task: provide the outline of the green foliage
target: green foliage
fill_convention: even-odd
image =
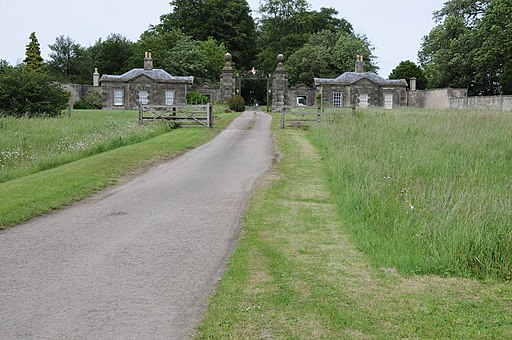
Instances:
[[[171,13],[161,16],[159,24],[150,28],[149,32],[161,34],[175,30],[180,30],[186,35],[192,37],[193,40],[204,41],[211,38],[225,45],[234,58],[235,63],[242,67],[249,67],[256,53],[256,32],[254,20],[250,15],[251,11],[249,6],[246,0],[205,0],[199,1],[179,0],[170,1],[174,9]]]
[[[335,32],[324,30],[311,36],[308,42],[296,52],[290,56],[286,64],[290,84],[294,85],[302,83],[311,86],[315,77],[334,78],[347,71],[354,71],[355,56],[363,54],[367,60],[365,67],[366,71],[376,71],[377,67],[373,61],[375,57],[371,54],[373,49],[365,36],[360,36],[353,33],[347,33],[343,31]]]
[[[69,93],[65,91],[46,74],[32,71],[25,67],[16,68],[4,70],[0,75],[0,115],[7,116],[21,117],[52,116],[59,116],[66,107],[69,97]]]
[[[50,59],[46,66],[50,74],[61,82],[71,83],[90,84],[92,71],[93,70],[91,53],[85,48],[78,44],[71,37],[66,37],[62,36],[57,37],[54,44],[49,45],[50,50],[52,51],[49,55]]]
[[[233,96],[228,99],[226,104],[230,110],[232,110],[236,112],[243,112],[245,109],[245,101],[243,97],[238,95],[234,95],[236,96]]]
[[[331,32],[332,34],[351,35],[353,32],[352,26],[346,20],[336,18],[338,12],[331,8],[322,8],[320,12],[310,10],[310,5],[304,0],[269,0],[261,2],[260,12],[262,16],[260,28],[260,34],[258,44],[259,51],[258,56],[260,67],[267,73],[274,71],[276,63],[275,58],[280,52],[289,58],[309,41],[311,35],[325,30]],[[350,63],[354,60],[355,56],[349,56]]]
[[[29,38],[30,40],[29,44],[26,46],[26,50],[24,62],[25,65],[28,70],[34,72],[38,72],[40,73],[44,71],[43,59],[41,56],[40,45],[34,31],[32,32]]]
[[[95,109],[101,109],[102,107],[102,98],[100,93],[95,91],[89,91],[84,97],[84,99],[80,100],[79,100],[74,104],[73,108],[76,109],[84,109],[88,110]]]
[[[224,55],[227,51],[223,44],[219,44],[215,40],[209,39],[200,42],[195,40],[191,37],[184,34],[180,31],[176,30],[162,33],[150,32],[145,32],[135,47],[140,55],[145,51],[151,50],[153,53],[153,60],[154,66],[164,69],[175,75],[185,76],[189,75],[194,76],[196,83],[209,82],[218,82],[221,70],[224,63]]]
[[[207,96],[203,95],[198,92],[192,91],[194,92],[188,92],[186,97],[187,101],[187,104],[205,104],[207,103],[209,99]]]
[[[411,61],[407,60],[399,63],[397,67],[392,70],[388,78],[391,79],[405,79],[410,87],[410,78],[415,77],[417,82],[415,87],[419,90],[422,90],[426,88],[426,83],[425,72],[417,65]]]
[[[512,94],[512,64],[509,57],[512,52],[512,0],[477,1],[473,0],[452,0],[446,2],[443,8],[435,13],[435,18],[438,24],[424,39],[421,50],[418,55],[420,62],[426,73],[429,87],[467,87],[470,94],[479,95]]]
[[[101,73],[113,75],[123,74],[133,68],[135,63],[142,64],[143,61],[139,54],[135,55],[134,43],[133,43],[125,37],[119,34],[111,34],[104,40],[100,39],[88,50],[91,55],[93,64],[100,69]],[[92,76],[92,70],[95,68],[91,68],[88,73]]]

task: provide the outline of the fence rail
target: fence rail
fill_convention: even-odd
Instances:
[[[282,108],[281,112],[280,127],[283,129],[288,122],[288,126],[300,126],[305,123],[310,122],[315,122],[320,123],[321,119],[321,114],[322,110],[320,106],[315,111],[310,108],[301,108],[295,107],[291,110],[292,107],[286,107],[286,106]]]
[[[209,103],[205,105],[195,105],[173,106],[161,106],[139,105],[139,123],[144,125],[144,122],[161,120],[174,121],[179,121],[181,125],[199,125],[211,128],[213,123],[212,109],[212,105]]]

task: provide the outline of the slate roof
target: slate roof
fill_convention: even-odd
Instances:
[[[177,82],[193,84],[194,76],[173,76],[164,70],[162,69],[157,69],[147,70],[140,68],[135,68],[121,75],[103,75],[100,81],[129,81],[141,75],[144,75],[159,82]]]
[[[344,85],[349,85],[353,84],[362,79],[366,79],[372,82],[382,86],[407,86],[407,82],[403,79],[397,80],[390,80],[383,78],[376,74],[372,72],[356,73],[358,72],[346,72],[336,78],[314,78],[315,85],[329,84]]]

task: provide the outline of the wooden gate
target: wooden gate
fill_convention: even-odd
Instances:
[[[288,122],[288,126],[297,127],[301,126],[310,122],[315,122],[320,123],[321,117],[322,108],[318,107],[315,113],[315,109],[298,107],[288,107],[284,106],[281,111],[280,126],[283,129]]]
[[[211,103],[203,105],[168,106],[161,106],[139,105],[139,123],[144,125],[144,122],[161,120],[168,121],[174,121],[179,122],[180,125],[187,126],[199,125],[211,128],[213,123],[212,111],[213,111]]]

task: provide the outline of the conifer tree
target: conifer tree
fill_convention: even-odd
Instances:
[[[38,72],[43,72],[43,59],[41,56],[40,45],[34,31],[30,36],[30,41],[28,45],[27,45],[24,62],[26,67],[29,71]]]

